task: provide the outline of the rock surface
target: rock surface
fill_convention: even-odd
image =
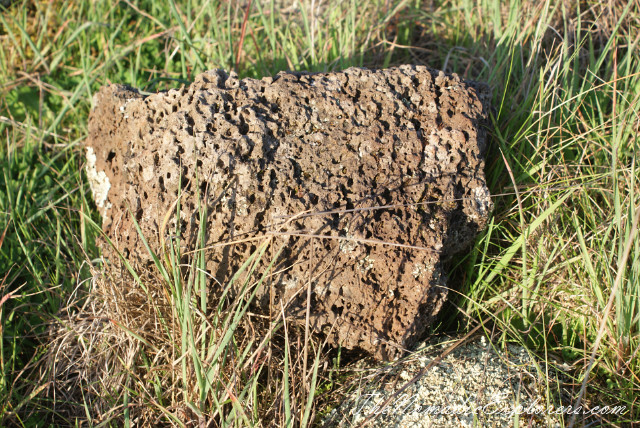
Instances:
[[[442,270],[442,261],[469,246],[486,222],[492,205],[484,176],[484,123],[490,95],[484,86],[420,66],[403,66],[384,70],[351,69],[333,73],[280,73],[273,78],[239,80],[235,74],[216,69],[200,75],[189,87],[145,96],[132,88],[111,84],[96,94],[89,124],[87,171],[106,234],[134,265],[147,266],[152,261],[135,228],[134,217],[153,250],[160,253],[163,243],[179,226],[182,248],[195,248],[201,220],[197,206],[208,206],[205,229],[207,246],[266,235],[285,248],[274,264],[272,280],[257,296],[261,306],[279,311],[283,301],[291,318],[304,323],[308,307],[311,330],[327,334],[332,343],[365,350],[382,359],[395,358],[419,340],[447,297],[446,278]],[[258,240],[209,248],[206,268],[215,279],[209,286],[226,283],[257,246]],[[176,202],[180,192],[180,225],[176,225]],[[102,245],[106,259],[116,257],[108,245]]]

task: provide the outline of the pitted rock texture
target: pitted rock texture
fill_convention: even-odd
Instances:
[[[160,233],[168,240],[176,229],[176,203],[179,193],[181,244],[186,250],[195,248],[200,223],[199,204],[209,206],[206,220],[207,270],[213,277],[210,287],[224,285],[255,249],[258,239],[220,247],[215,244],[275,233],[274,244],[286,244],[272,269],[275,274],[257,296],[261,306],[278,312],[283,301],[291,318],[304,323],[308,300],[311,329],[326,334],[332,343],[365,350],[382,359],[394,359],[420,339],[448,295],[441,262],[469,246],[486,221],[492,205],[485,182],[483,156],[489,95],[487,87],[420,66],[404,66],[383,70],[349,69],[342,72],[313,74],[284,72],[262,80],[240,79],[219,69],[202,74],[188,87],[145,96],[131,88],[113,84],[99,90],[90,118],[87,144],[94,189],[106,234],[132,263],[143,266],[152,262],[136,230],[133,215],[153,250],[161,252]],[[108,245],[102,245],[106,258],[117,257]]]

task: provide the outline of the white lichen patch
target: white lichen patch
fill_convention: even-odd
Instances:
[[[119,108],[120,112],[124,115],[124,119],[128,119],[129,117],[130,116],[126,113],[127,105],[131,102],[135,100],[135,99],[131,98],[133,99],[126,99],[125,104],[121,105]]]
[[[416,264],[413,269],[412,274],[416,279],[420,277],[426,270],[426,266],[422,264]]]
[[[429,262],[425,263],[416,263],[412,272],[412,275],[417,279],[424,275],[432,275],[433,280],[437,282],[439,278],[439,272],[436,270],[434,270],[434,265]]]
[[[436,230],[436,229],[438,226],[438,221],[434,218],[430,218],[429,222],[429,226],[431,230]]]
[[[346,235],[344,238],[339,240],[339,248],[342,253],[349,254],[354,252],[357,247],[357,243],[354,236],[350,234],[348,228],[344,227],[346,228],[343,229]]]
[[[97,171],[96,164],[97,159],[94,151],[92,147],[87,147],[87,151],[86,156],[87,162],[85,169],[94,201],[98,208],[105,210],[111,208],[111,203],[108,202],[108,195],[111,185],[105,171]]]
[[[239,216],[244,216],[248,215],[249,202],[244,196],[238,195],[231,195],[225,194],[221,197],[220,202],[221,204],[231,211],[235,211],[235,214]]]
[[[374,264],[374,260],[372,258],[371,260],[368,255],[358,261],[358,266],[361,272],[366,272],[372,269]]]
[[[247,199],[243,196],[238,196],[236,199],[236,203],[235,207],[236,209],[236,213],[241,216],[247,216],[248,214],[249,203]]]
[[[492,203],[489,190],[486,186],[479,186],[472,190],[474,197],[474,201],[476,205],[477,210],[480,214],[481,217],[485,217],[488,214],[492,207]],[[474,214],[469,216],[473,219],[477,219],[479,217]]]
[[[346,235],[345,239],[340,239],[339,242],[340,251],[346,254],[352,253],[357,248],[357,244],[355,240],[353,239],[354,237],[350,235]]]
[[[143,169],[142,173],[142,177],[145,182],[152,180],[155,176],[154,170],[154,166],[152,165],[148,165]]]
[[[291,278],[282,282],[282,284],[287,292],[289,292],[296,289],[298,284],[298,279],[294,277]]]

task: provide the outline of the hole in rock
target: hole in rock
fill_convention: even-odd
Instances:
[[[343,307],[339,307],[334,304],[333,306],[332,304],[331,311],[334,312],[337,316],[341,316],[343,313],[344,309]]]

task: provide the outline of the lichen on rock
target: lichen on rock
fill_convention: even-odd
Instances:
[[[276,240],[287,245],[275,263],[271,286],[257,297],[263,307],[284,302],[290,317],[304,323],[307,305],[307,287],[311,287],[309,304],[311,329],[328,334],[332,343],[365,350],[382,359],[394,358],[420,339],[447,297],[446,276],[442,270],[443,261],[469,246],[488,219],[491,203],[485,181],[483,156],[489,93],[487,87],[420,66],[404,66],[383,70],[351,69],[330,73],[283,73],[260,80],[238,78],[235,74],[216,69],[199,75],[191,85],[147,96],[122,85],[104,86],[96,96],[89,122],[87,173],[111,185],[105,192],[93,191],[102,214],[104,231],[133,264],[147,264],[151,259],[136,230],[135,219],[153,250],[161,249],[159,229],[180,192],[180,216],[172,217],[171,230],[180,229],[183,247],[194,248],[200,224],[199,202],[209,206],[206,222],[207,245],[264,235],[280,224]],[[210,286],[227,282],[255,248],[254,240],[208,250],[207,269],[215,279]],[[104,244],[106,258],[116,254]],[[92,168],[89,149],[95,151],[95,164]]]
[[[107,202],[108,193],[111,186],[108,177],[104,171],[98,171],[96,168],[96,156],[92,147],[88,146],[86,149],[86,158],[87,162],[85,168],[85,170],[94,201],[97,207],[103,211],[111,208],[111,204]]]

